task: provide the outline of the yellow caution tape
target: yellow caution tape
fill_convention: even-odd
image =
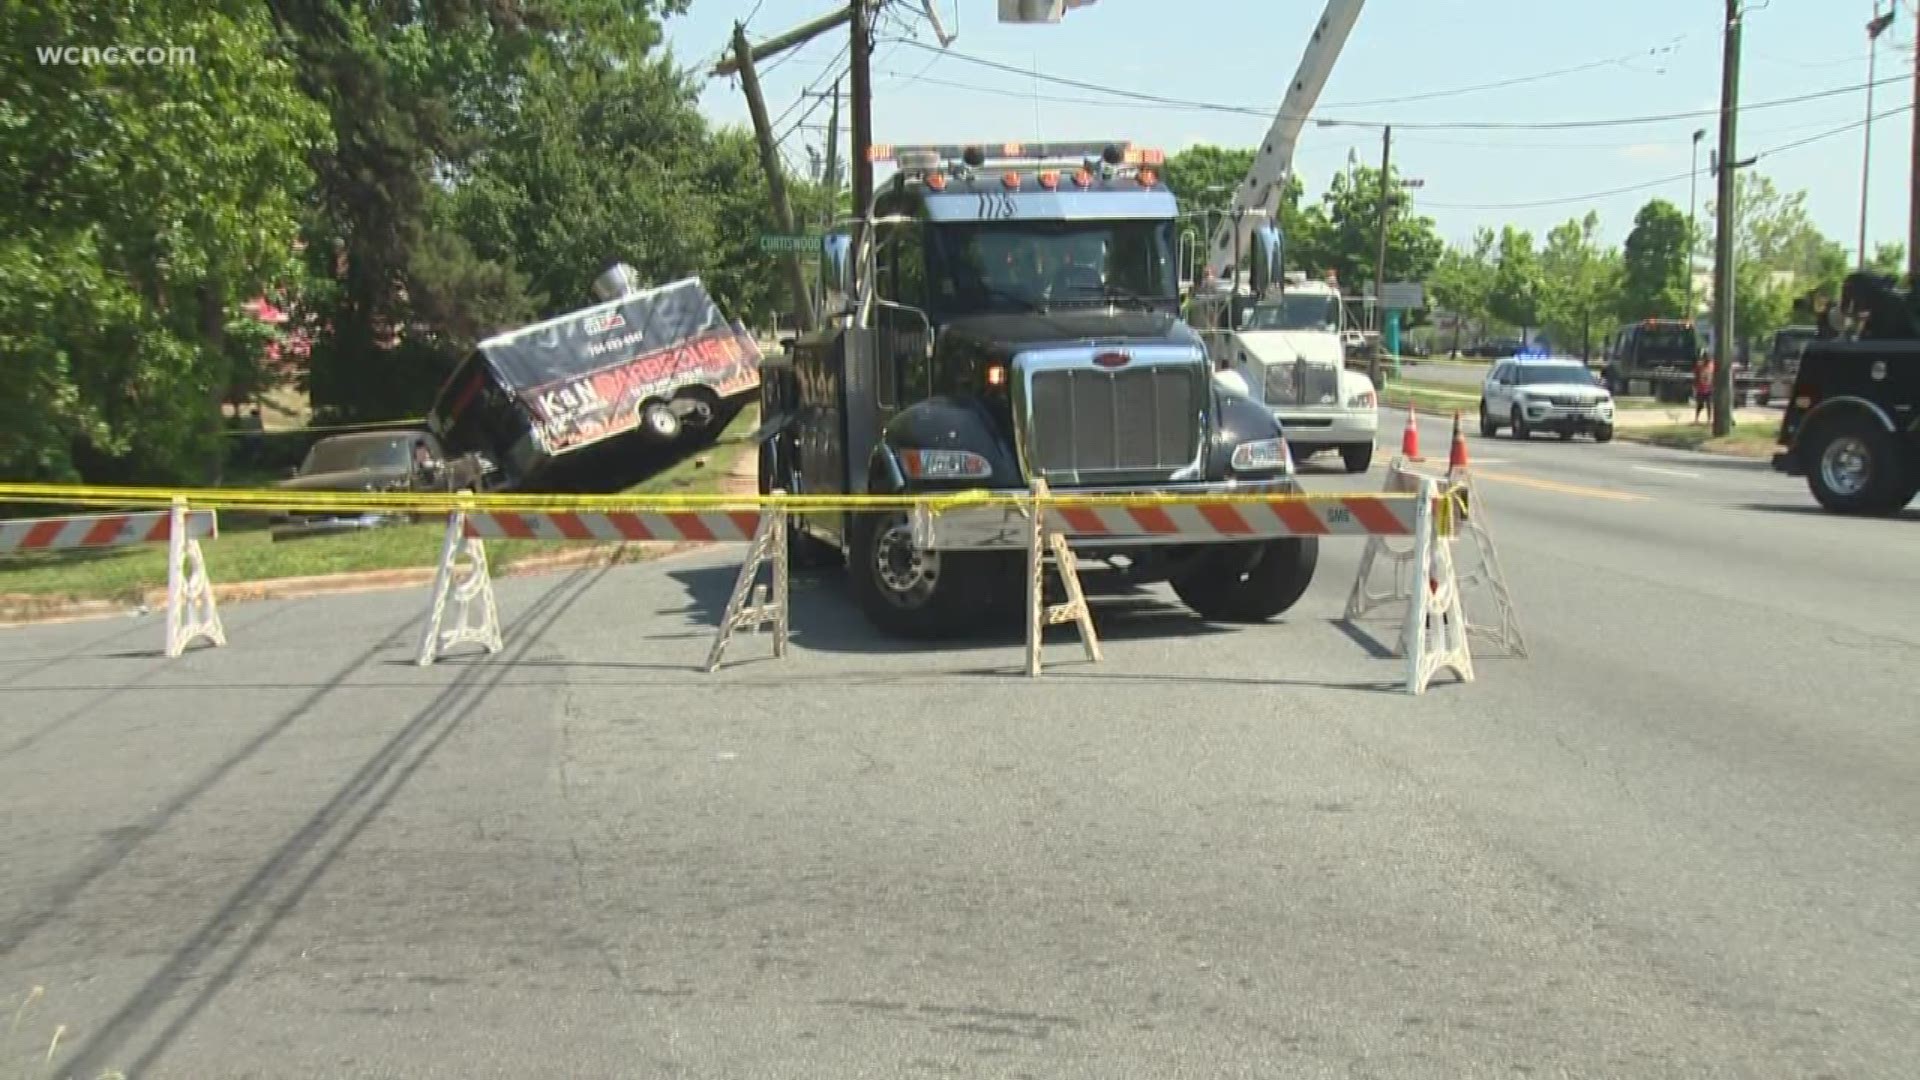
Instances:
[[[236,511],[348,511],[364,513],[444,513],[453,511],[552,512],[635,511],[678,512],[782,508],[796,512],[841,512],[924,507],[935,513],[962,508],[1029,508],[1037,504],[1034,494],[974,491],[919,495],[552,494],[293,491],[284,489],[209,489],[0,483],[0,502],[96,507],[166,506],[179,499],[197,508]],[[1134,507],[1264,503],[1337,504],[1353,498],[1384,502],[1412,502],[1418,494],[1141,493],[1109,494],[1050,493],[1037,499],[1040,505],[1059,508]]]

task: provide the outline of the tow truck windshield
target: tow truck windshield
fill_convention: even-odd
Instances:
[[[1245,329],[1254,330],[1298,330],[1339,332],[1341,315],[1338,299],[1334,296],[1306,294],[1289,294],[1276,302],[1270,301],[1258,305],[1248,312]]]
[[[945,316],[1001,311],[1031,311],[1066,306],[1112,304],[1146,310],[1173,310],[1177,302],[1171,222],[1123,220],[983,223],[950,224],[933,230],[928,246],[928,273],[935,308]]]

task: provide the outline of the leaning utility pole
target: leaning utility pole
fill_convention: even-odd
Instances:
[[[1379,239],[1375,275],[1374,301],[1376,326],[1379,333],[1372,351],[1369,367],[1369,377],[1376,389],[1382,385],[1383,351],[1385,347],[1385,308],[1384,301],[1390,218],[1390,183],[1391,125],[1383,127],[1382,162],[1379,183]]]
[[[873,179],[871,111],[872,99],[870,68],[872,37],[868,16],[870,0],[852,0],[849,6],[852,33],[849,66],[852,119],[851,139],[853,216],[857,221],[867,215],[873,196]],[[860,251],[865,227],[856,223],[853,234],[854,250]],[[851,276],[857,281],[858,265]]]
[[[786,236],[797,232],[777,148],[758,80],[752,51],[747,41],[744,24],[736,23],[733,34],[733,47],[737,68],[747,100],[763,169],[767,179],[775,223]],[[798,328],[803,332],[813,329],[813,302],[799,252],[788,252],[782,257],[786,265]]]
[[[1720,112],[1720,144],[1717,166],[1718,194],[1716,212],[1714,375],[1712,394],[1712,433],[1719,438],[1732,432],[1733,384],[1731,366],[1733,358],[1735,280],[1734,265],[1736,217],[1736,123],[1738,100],[1742,0],[1726,0],[1722,97]]]

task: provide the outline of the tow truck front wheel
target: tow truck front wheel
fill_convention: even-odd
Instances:
[[[1245,545],[1217,545],[1203,555],[1195,567],[1171,582],[1177,596],[1197,613],[1210,620],[1233,622],[1261,622],[1286,612],[1304,595],[1312,580],[1317,566],[1318,538],[1296,537]]]
[[[1892,434],[1864,417],[1840,417],[1822,425],[1803,443],[1802,458],[1811,464],[1807,471],[1808,486],[1817,501],[1828,511],[1845,514],[1886,514],[1898,512],[1913,498],[1915,478],[1910,476]]]
[[[927,640],[960,636],[978,629],[988,615],[995,590],[985,578],[989,567],[982,554],[915,550],[909,517],[903,510],[852,514],[848,571],[854,596],[868,619],[886,633],[902,637]]]

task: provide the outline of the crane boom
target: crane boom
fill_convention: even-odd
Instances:
[[[1276,116],[1242,184],[1236,188],[1232,205],[1234,211],[1259,210],[1277,225],[1277,216],[1299,137],[1366,0],[1329,0],[1313,33]],[[1248,253],[1252,233],[1262,220],[1257,214],[1231,213],[1212,236],[1207,265],[1217,279],[1224,281],[1233,270],[1236,253]]]

